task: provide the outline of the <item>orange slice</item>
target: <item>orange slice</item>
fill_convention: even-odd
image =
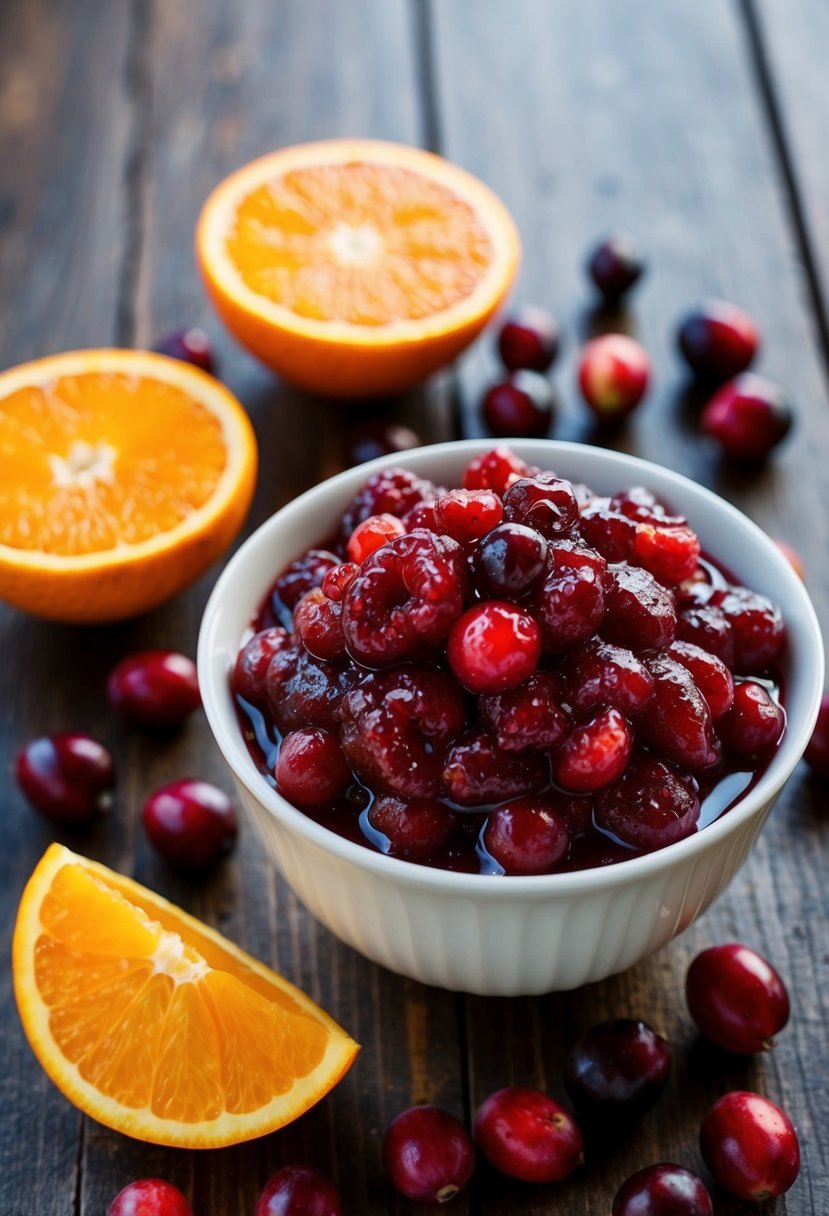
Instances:
[[[481,330],[507,293],[517,269],[520,249],[515,225],[502,203],[481,181],[447,161],[417,148],[371,140],[333,140],[286,148],[252,162],[223,181],[204,203],[196,234],[196,252],[207,289],[219,314],[236,337],[266,364],[298,386],[330,396],[350,397],[399,392],[455,358]]]
[[[133,881],[53,843],[38,864],[21,897],[13,943],[13,987],[26,1036],[47,1074],[72,1103],[106,1126],[147,1142],[193,1148],[219,1147],[261,1136],[295,1119],[327,1093],[347,1071],[360,1048],[302,992],[205,925]]]
[[[234,396],[213,377],[183,362],[138,350],[84,350],[41,359],[0,373],[0,598],[36,615],[72,622],[106,621],[131,616],[155,606],[194,580],[224,551],[241,527],[251,500],[256,478],[256,443],[248,417]]]

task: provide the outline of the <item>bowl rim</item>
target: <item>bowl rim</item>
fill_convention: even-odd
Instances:
[[[817,718],[824,681],[824,648],[817,616],[805,586],[777,545],[757,524],[727,500],[682,474],[637,456],[590,445],[551,439],[522,440],[479,437],[427,445],[380,457],[325,479],[284,505],[251,533],[223,568],[205,608],[199,633],[197,663],[204,710],[216,742],[240,785],[280,823],[336,859],[377,875],[381,879],[473,897],[484,892],[497,899],[545,895],[550,897],[626,885],[690,862],[721,844],[773,800],[793,772],[811,736]],[[587,454],[624,474],[641,476],[644,485],[652,472],[697,496],[753,535],[763,548],[775,578],[799,604],[799,618],[807,639],[797,676],[805,685],[808,710],[795,732],[788,723],[783,742],[766,772],[735,807],[696,833],[656,851],[610,865],[542,875],[485,875],[451,871],[392,857],[338,835],[293,806],[262,778],[245,744],[229,694],[227,668],[223,674],[223,689],[217,687],[215,655],[221,604],[253,551],[265,550],[272,536],[312,507],[323,496],[358,485],[378,470],[395,465],[405,467],[412,458],[418,464],[436,452],[467,458],[503,444],[529,459],[542,448],[552,460]],[[811,647],[814,662],[804,660]],[[252,603],[248,619],[259,605]]]

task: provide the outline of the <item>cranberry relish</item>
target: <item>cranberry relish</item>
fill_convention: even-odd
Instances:
[[[659,849],[704,827],[733,805],[763,772],[785,728],[777,666],[786,637],[778,607],[735,581],[704,555],[689,523],[640,486],[607,497],[526,464],[504,446],[473,458],[458,489],[446,491],[399,467],[376,472],[346,507],[335,536],[296,559],[278,576],[237,659],[232,683],[248,747],[267,780],[316,821],[353,841],[408,860],[464,872],[538,874],[609,864]]]

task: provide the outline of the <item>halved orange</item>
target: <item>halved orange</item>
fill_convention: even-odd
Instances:
[[[304,993],[205,925],[139,884],[53,843],[38,864],[21,897],[13,943],[14,990],[25,1033],[44,1070],[72,1103],[106,1126],[147,1142],[192,1148],[219,1147],[261,1136],[295,1119],[325,1095],[344,1076],[359,1050],[358,1045]]]
[[[403,390],[453,359],[480,332],[508,291],[518,266],[520,247],[516,228],[504,205],[480,180],[442,158],[416,148],[381,141],[346,139],[291,146],[252,162],[223,181],[205,202],[197,227],[196,252],[206,287],[220,316],[237,338],[267,365],[298,386],[333,397],[371,396]]]
[[[157,605],[198,577],[228,546],[242,525],[254,491],[257,461],[255,438],[249,419],[237,400],[219,381],[187,363],[143,351],[107,349],[70,352],[40,359],[0,373],[0,598],[35,615],[71,622],[101,622],[135,615]]]

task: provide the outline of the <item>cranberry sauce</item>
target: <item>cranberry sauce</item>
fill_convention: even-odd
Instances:
[[[502,446],[472,459],[459,489],[444,490],[402,468],[375,473],[346,508],[336,533],[279,572],[244,639],[231,680],[245,741],[264,779],[315,821],[355,843],[418,863],[469,873],[538,874],[603,866],[649,853],[706,827],[738,802],[765,771],[785,728],[779,669],[786,636],[780,612],[768,599],[746,588],[701,548],[690,523],[640,486],[605,497],[527,464]]]

